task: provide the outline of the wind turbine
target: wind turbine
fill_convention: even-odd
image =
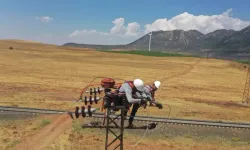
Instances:
[[[150,52],[151,42],[152,30],[149,34],[150,37],[149,42],[149,50]]]

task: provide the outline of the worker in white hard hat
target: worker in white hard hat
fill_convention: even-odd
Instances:
[[[156,103],[155,98],[155,92],[160,88],[161,82],[160,81],[156,81],[151,85],[146,85],[145,88],[145,92],[150,99],[151,99],[150,106],[152,106],[155,101]]]
[[[124,83],[119,87],[118,88],[118,94],[120,98],[121,102],[122,105],[125,106],[125,116],[126,116],[130,106],[133,104],[137,104],[140,105],[144,103],[146,103],[146,99],[143,99],[148,96],[144,93],[145,88],[144,87],[144,82],[140,79],[136,79],[133,81],[127,81]],[[138,96],[139,93],[140,96]],[[136,94],[137,96],[135,97]]]
[[[144,92],[146,95],[146,97],[143,97],[148,100],[149,100],[151,105],[153,106],[153,105],[159,108],[160,109],[162,109],[163,108],[161,103],[156,102],[155,97],[154,99],[155,94],[155,90],[156,92],[160,87],[160,83],[161,85],[160,81],[156,81],[151,85],[145,85],[144,88]],[[137,103],[136,103],[132,105],[134,106],[133,107],[130,115],[129,122],[129,126],[127,126],[132,128],[134,126],[133,123],[132,124],[134,118],[136,114],[138,109],[139,109],[141,105]],[[145,96],[145,95],[141,95],[144,96]]]

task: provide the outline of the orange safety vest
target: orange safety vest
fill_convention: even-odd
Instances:
[[[154,99],[155,93],[156,92],[152,90],[154,89],[149,85],[150,88],[147,87],[149,86],[146,86],[150,91],[151,94],[153,99]]]
[[[133,81],[126,81],[123,83],[128,83],[129,85],[132,89],[132,94],[135,94],[137,91],[136,87],[134,86]],[[117,88],[118,91],[122,85],[121,83]]]

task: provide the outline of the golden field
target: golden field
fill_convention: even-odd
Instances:
[[[207,59],[187,57],[154,57],[124,54],[111,53],[95,51],[90,49],[72,48],[68,48],[16,40],[0,40],[0,64],[1,68],[0,79],[0,105],[13,105],[43,108],[73,110],[75,106],[80,105],[71,101],[78,99],[81,89],[87,85],[94,77],[102,76],[130,80],[137,78],[141,78],[144,82],[149,83],[158,80],[162,82],[161,88],[156,92],[156,98],[159,102],[171,106],[171,110],[170,117],[199,119],[214,120],[224,120],[249,122],[250,118],[250,106],[241,106],[241,102],[246,76],[246,68],[241,64],[235,62],[212,59]],[[21,123],[15,123],[20,126],[13,129],[4,123],[1,126],[0,149],[8,147],[10,143],[19,138],[22,140],[43,129],[31,128],[40,119]],[[163,149],[167,147],[171,149],[203,149],[235,149],[228,144],[222,145],[219,143],[201,143],[191,140],[175,139],[171,140],[150,141],[156,144],[156,149]],[[81,136],[78,134],[72,135],[69,123],[68,127],[62,135],[57,130],[55,138],[51,138],[55,143],[49,142],[48,149],[65,149],[78,148],[80,144],[69,142],[70,136]],[[150,107],[147,109],[149,115],[168,116],[169,108],[164,105],[164,109],[160,110]],[[137,149],[153,149],[154,147],[150,145],[146,145],[150,139],[144,139]],[[16,135],[8,140],[11,134],[17,128],[25,134]],[[145,115],[145,111],[141,108],[137,114]],[[249,148],[247,145],[236,147],[242,149]],[[92,146],[99,141],[93,140]],[[79,137],[76,139],[82,139],[85,137]],[[8,48],[12,46],[12,51]],[[24,131],[22,126],[26,126]],[[125,143],[129,145],[129,140]],[[92,136],[91,133],[87,136]]]

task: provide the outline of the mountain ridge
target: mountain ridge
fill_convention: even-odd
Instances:
[[[249,26],[241,30],[237,31],[230,29],[219,29],[209,33],[204,34],[196,30],[188,30],[186,31],[179,29],[167,31],[163,31],[161,30],[152,32],[151,41],[151,51],[172,52],[183,52],[198,55],[204,55],[204,50],[209,50],[212,57],[224,57],[227,55],[232,58],[234,54],[238,57],[238,53],[246,53],[250,52],[250,26]],[[88,44],[66,43],[61,46],[69,46],[86,48],[103,49],[113,49],[136,50],[148,50],[149,38],[148,34],[145,35],[130,43],[122,45],[102,45]]]

